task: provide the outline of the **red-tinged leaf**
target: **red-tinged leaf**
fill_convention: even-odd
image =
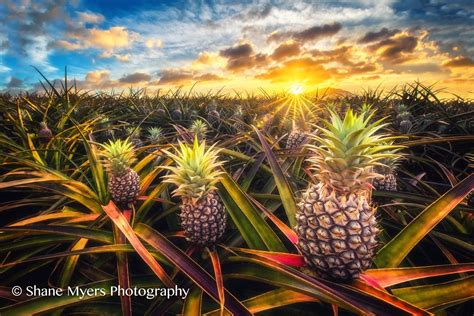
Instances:
[[[216,282],[212,276],[198,264],[178,248],[159,233],[148,226],[141,223],[136,226],[136,233],[151,246],[159,251],[173,263],[198,286],[214,299],[217,302],[219,302],[219,297],[218,290],[216,286]],[[244,305],[229,292],[225,290],[225,308],[235,315],[251,315],[250,311],[247,310]]]
[[[126,289],[131,288],[130,276],[128,260],[128,255],[123,252],[116,253],[117,263],[117,271],[118,281],[121,288]],[[131,316],[132,314],[132,307],[131,296],[125,295],[121,295],[120,298],[122,311],[122,315]],[[125,236],[119,230],[115,224],[114,226],[114,238],[116,244],[126,244],[127,241]],[[131,216],[131,210],[128,209],[123,211],[123,215],[127,222],[130,222]]]
[[[30,234],[33,232],[59,234],[77,237],[81,237],[109,244],[113,242],[112,234],[104,231],[93,229],[77,227],[68,226],[42,225],[31,225],[33,226],[9,227],[0,227],[0,231],[12,231],[27,232]]]
[[[245,300],[244,299],[243,304],[253,313],[258,313],[285,306],[298,303],[313,302],[319,302],[319,300],[313,297],[299,292],[286,289],[277,289],[256,296]],[[216,310],[205,314],[205,316],[218,316],[220,311]]]
[[[257,130],[259,129],[254,128],[261,143],[269,164],[273,172],[273,174],[281,199],[283,205],[289,221],[291,227],[296,226],[296,219],[297,205],[295,200],[294,195],[288,181],[281,168],[270,146],[263,135]]]
[[[371,286],[370,285],[359,280],[355,280],[351,285],[365,293],[369,294],[373,297],[376,297],[381,300],[391,304],[393,306],[395,306],[411,315],[432,315],[432,314],[416,306],[406,302],[402,300],[395,296],[394,296],[383,290],[381,290]]]
[[[373,279],[384,288],[410,281],[425,278],[441,276],[445,275],[470,272],[474,272],[474,263],[464,263],[462,264],[439,265],[420,267],[399,268],[377,269],[371,269],[364,272],[364,275]]]
[[[166,273],[164,269],[161,266],[153,257],[143,245],[136,235],[132,228],[124,216],[111,200],[107,205],[102,206],[104,211],[125,236],[130,243],[139,255],[158,277],[166,286],[170,287],[174,287],[174,283]]]
[[[216,285],[218,290],[220,305],[220,314],[221,316],[224,314],[225,298],[224,286],[223,281],[221,267],[220,262],[217,251],[208,249],[211,260],[213,267],[216,283]]]
[[[414,219],[396,236],[378,252],[374,261],[378,267],[385,268],[397,267],[402,261],[417,244],[421,240],[441,221],[448,215],[450,211],[456,207],[474,187],[474,174],[471,174],[453,188],[444,194],[424,210]]]
[[[249,197],[259,209],[274,223],[287,238],[289,241],[295,245],[298,243],[298,237],[296,233],[275,215],[264,207],[264,206],[255,199],[253,197]]]
[[[339,315],[338,310],[338,306],[334,304],[332,304],[332,308],[333,314],[334,316],[338,316]]]
[[[232,273],[226,274],[227,277],[249,279],[260,281],[300,292],[339,306],[358,313],[365,314],[388,315],[408,315],[409,313],[397,305],[373,295],[364,292],[355,288],[322,279],[312,277],[292,268],[283,265],[269,259],[252,255],[247,255],[247,257],[240,256],[227,258],[229,262],[239,262],[238,266],[233,267]],[[411,309],[417,309],[414,305]]]
[[[364,274],[361,274],[359,277],[361,280],[375,288],[377,288],[381,290],[384,290],[384,287],[381,286],[377,281],[377,280],[368,275]]]
[[[177,203],[160,198],[153,197],[151,198],[148,196],[140,196],[136,199],[139,200],[146,200],[151,199],[151,200],[163,203],[172,204],[170,205],[174,205]]]
[[[295,267],[302,267],[306,264],[302,256],[298,254],[294,254],[277,252],[272,252],[256,250],[241,248],[235,248],[233,247],[228,249],[235,252],[246,253],[255,255],[272,260],[285,265]]]

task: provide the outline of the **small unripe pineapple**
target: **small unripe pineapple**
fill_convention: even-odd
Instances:
[[[159,144],[162,140],[163,135],[163,131],[162,128],[158,127],[152,127],[148,129],[148,135],[147,139],[149,144]]]
[[[297,221],[296,232],[299,238],[298,244],[308,266],[321,277],[337,279],[350,279],[357,278],[361,272],[370,266],[377,244],[376,237],[379,230],[374,209],[371,204],[371,183],[373,179],[382,176],[372,171],[380,160],[397,156],[394,152],[399,146],[386,145],[391,140],[377,133],[383,126],[380,121],[369,123],[373,113],[354,114],[349,108],[342,120],[337,113],[331,111],[331,122],[325,122],[326,127],[320,129],[321,136],[313,136],[318,145],[307,146],[313,152],[309,161],[319,182],[310,185],[302,197],[296,217]]]
[[[171,119],[175,121],[178,121],[182,119],[183,118],[183,114],[181,110],[176,108],[177,109],[173,109],[170,113]]]
[[[139,148],[142,147],[143,143],[141,140],[140,136],[141,132],[141,128],[139,127],[134,127],[130,126],[132,127],[127,127],[126,132],[126,133],[128,136],[128,138],[135,148]]]
[[[215,186],[220,180],[221,172],[219,169],[223,162],[217,161],[219,151],[212,146],[206,150],[205,142],[199,143],[196,137],[192,146],[183,143],[179,143],[179,149],[175,148],[176,154],[165,151],[175,162],[177,166],[163,167],[171,171],[165,178],[164,182],[173,184],[178,187],[173,191],[173,195],[181,198],[180,211],[181,224],[187,240],[192,243],[202,247],[207,246],[213,246],[224,232],[226,224],[226,212],[222,201],[218,194]]]
[[[52,138],[53,136],[52,132],[48,127],[46,122],[44,121],[40,123],[40,128],[38,132],[38,137],[40,141],[45,143],[49,142]]]
[[[135,201],[138,195],[140,188],[140,179],[138,175],[130,166],[135,161],[135,156],[132,143],[127,140],[123,141],[119,139],[115,141],[111,141],[107,144],[103,145],[104,149],[102,153],[106,160],[106,166],[108,173],[108,190],[114,201],[118,203],[131,203]]]
[[[194,121],[190,129],[191,135],[194,139],[196,136],[199,141],[206,139],[206,134],[208,130],[208,128],[207,124],[203,121],[199,119]]]

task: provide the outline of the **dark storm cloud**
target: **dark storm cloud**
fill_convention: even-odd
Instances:
[[[327,24],[320,26],[321,25],[316,26],[297,32],[275,32],[269,35],[268,40],[271,41],[279,41],[284,40],[290,38],[303,42],[307,42],[334,35],[342,29],[342,24],[335,22],[331,24]]]
[[[360,43],[364,44],[380,40],[386,39],[400,32],[400,30],[396,29],[390,30],[385,27],[380,30],[376,32],[368,32],[362,37],[358,40],[358,43]]]
[[[253,49],[251,45],[248,43],[243,43],[220,51],[220,56],[225,57],[231,59],[235,59],[243,57],[247,57],[253,53]]]
[[[10,81],[7,83],[6,88],[8,89],[21,88],[23,85],[23,80],[20,79],[15,77],[11,77]]]
[[[150,81],[151,77],[151,76],[145,73],[135,72],[137,73],[134,73],[126,75],[119,79],[119,82],[126,83],[137,83],[141,82]]]
[[[456,57],[444,62],[443,65],[445,67],[474,67],[474,62],[471,58],[463,56],[458,56],[460,57]]]

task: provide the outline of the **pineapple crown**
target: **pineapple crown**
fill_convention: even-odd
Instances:
[[[215,185],[220,181],[222,172],[218,168],[223,164],[217,160],[220,150],[215,149],[213,145],[206,150],[206,146],[205,142],[199,143],[196,136],[192,147],[183,143],[179,142],[179,148],[173,147],[177,154],[163,151],[176,162],[176,166],[162,167],[172,172],[164,177],[164,182],[173,184],[178,187],[173,192],[174,196],[191,199],[192,202],[196,202],[210,191],[215,189]]]
[[[373,123],[369,123],[375,111],[358,114],[349,109],[342,120],[335,111],[330,110],[330,121],[323,121],[327,128],[319,128],[320,134],[312,136],[319,144],[308,146],[314,155],[309,160],[313,165],[312,169],[316,171],[316,176],[321,183],[330,186],[339,191],[346,192],[361,189],[369,189],[371,180],[382,176],[372,170],[377,166],[384,166],[381,160],[386,159],[397,159],[400,155],[396,152],[403,147],[392,144],[397,137],[392,137],[382,134],[376,134],[387,124],[382,124],[383,118]]]
[[[114,141],[110,140],[108,144],[103,144],[102,146],[103,148],[102,155],[106,160],[106,167],[112,174],[117,175],[121,174],[126,171],[135,160],[135,155],[132,143],[127,140],[123,141],[119,139]]]
[[[161,138],[163,134],[163,131],[161,127],[152,127],[148,129],[148,139],[149,139],[151,143],[157,143]]]
[[[196,135],[197,135],[200,137],[204,137],[207,132],[208,126],[207,128],[207,124],[203,121],[199,119],[198,119],[194,121],[191,127],[191,131]]]
[[[131,137],[139,137],[141,133],[141,128],[139,127],[130,126],[126,128],[126,130],[127,134]]]

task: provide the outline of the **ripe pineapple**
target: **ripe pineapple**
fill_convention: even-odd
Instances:
[[[304,121],[304,117],[303,119],[299,119],[298,122],[295,120],[292,121],[292,129],[288,136],[286,145],[286,149],[293,150],[295,150],[300,149],[303,144],[307,141],[309,134],[307,130],[306,129],[306,125]]]
[[[208,112],[207,113],[207,120],[210,125],[214,126],[218,125],[218,124],[220,120],[220,113],[216,110],[212,110]]]
[[[191,134],[192,138],[198,137],[197,138],[199,141],[205,139],[208,128],[207,124],[203,121],[199,119],[198,119],[194,121],[190,129]]]
[[[219,182],[221,173],[218,168],[223,164],[217,160],[219,151],[212,146],[206,150],[205,146],[205,142],[199,143],[196,137],[192,146],[179,142],[179,149],[176,149],[177,154],[167,153],[176,163],[176,166],[170,167],[165,167],[172,172],[165,177],[165,182],[174,184],[178,187],[173,191],[173,195],[181,197],[181,202],[180,207],[181,211],[180,215],[182,228],[188,241],[202,247],[214,245],[224,232],[226,224],[226,215],[224,206],[217,192],[215,185]]]
[[[53,136],[52,132],[48,127],[46,122],[44,121],[40,123],[40,128],[38,132],[38,137],[40,141],[45,143],[49,142],[52,138]]]
[[[383,135],[374,134],[383,127],[381,120],[369,125],[370,114],[357,115],[349,109],[342,120],[335,112],[331,111],[331,122],[325,122],[327,128],[320,128],[321,136],[312,136],[319,144],[308,147],[314,155],[309,159],[319,183],[309,185],[298,206],[296,232],[299,238],[299,246],[309,267],[320,276],[325,278],[346,279],[357,278],[360,272],[369,267],[377,244],[376,237],[378,230],[375,210],[371,205],[371,183],[374,178],[382,176],[372,171],[374,167],[382,158],[397,157],[393,151],[398,147],[385,144],[391,140]]]
[[[135,201],[140,189],[140,179],[137,173],[129,167],[135,159],[135,157],[132,143],[127,140],[123,141],[119,139],[115,141],[110,140],[108,144],[102,145],[104,148],[102,154],[106,159],[106,166],[109,178],[108,181],[108,189],[114,201],[118,203],[130,203]]]

